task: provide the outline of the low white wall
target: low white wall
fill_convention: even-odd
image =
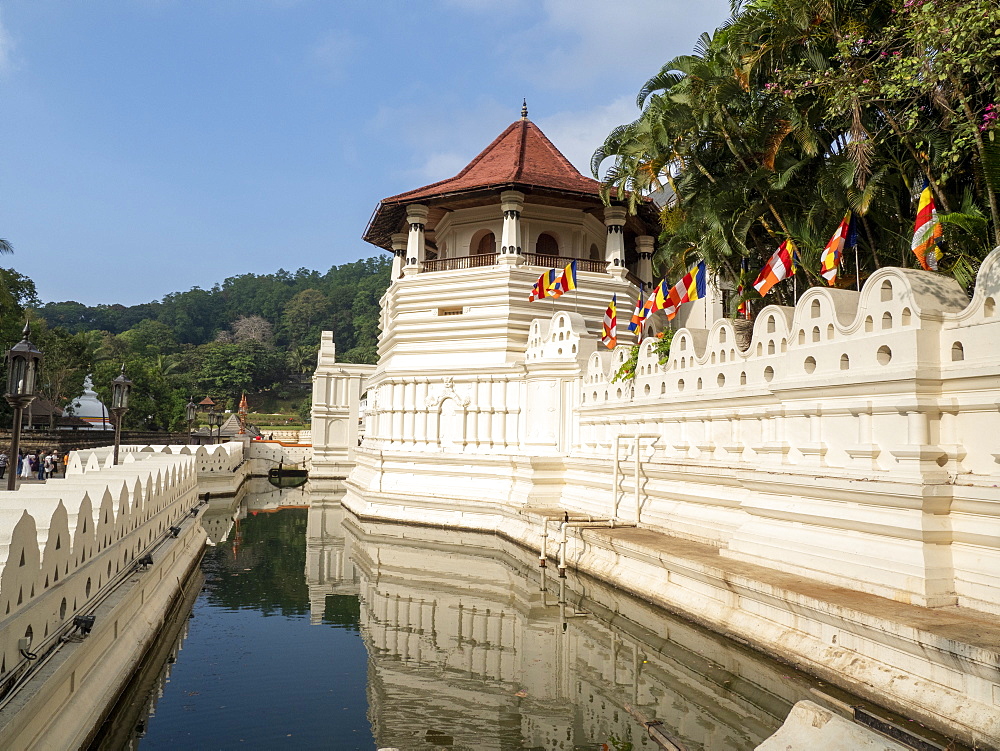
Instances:
[[[729,556],[927,607],[956,604],[1000,614],[1000,490],[995,485],[1000,454],[1000,314],[1000,253],[997,249],[982,264],[972,300],[952,279],[930,272],[885,267],[869,278],[862,292],[812,287],[793,308],[767,307],[758,315],[748,342],[730,320],[717,320],[709,330],[678,330],[668,362],[660,365],[652,338],[641,343],[635,382],[610,382],[629,350],[599,351],[590,320],[567,310],[530,322],[522,367],[486,372],[462,369],[458,355],[453,370],[378,371],[370,388],[368,426],[355,478],[358,485],[381,491],[534,506],[556,506],[600,516],[635,516],[634,436],[640,433],[640,517],[642,525],[716,546]],[[348,378],[331,359],[317,370],[316,382],[330,393],[349,395]],[[344,451],[343,435],[317,437],[316,459]],[[622,466],[615,482],[615,448]],[[391,336],[405,336],[397,321]]]
[[[73,452],[68,477],[20,487],[17,491],[0,495],[0,614],[0,746],[7,748],[68,748],[80,746],[129,677],[179,593],[179,587],[203,551],[206,535],[190,512],[198,507],[198,463],[194,455],[163,446],[158,450],[122,452],[120,465],[109,466],[110,451],[106,448]],[[65,638],[74,631],[73,620],[76,615],[95,615],[96,621],[91,635]],[[30,634],[30,659],[21,653],[19,641]],[[138,562],[149,553],[153,564],[144,567]]]

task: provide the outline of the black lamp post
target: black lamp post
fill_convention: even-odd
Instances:
[[[115,432],[113,464],[118,465],[121,428],[124,415],[128,410],[132,383],[125,374],[125,366],[123,362],[120,374],[112,382],[112,397],[110,410],[115,420]]]
[[[8,461],[8,472],[7,490],[15,490],[16,470],[23,411],[36,397],[34,392],[43,357],[41,352],[29,341],[30,325],[26,322],[23,332],[23,339],[9,350],[6,355],[8,366],[8,378],[5,398],[14,410],[10,455]]]
[[[210,435],[213,444],[217,442],[217,439],[213,435],[213,428],[218,428],[218,437],[221,438],[221,426],[224,420],[223,414],[214,412],[209,413]]]
[[[191,438],[193,427],[193,423],[196,417],[197,410],[197,406],[193,401],[193,396],[192,396],[185,408],[185,412],[188,426],[189,441]]]

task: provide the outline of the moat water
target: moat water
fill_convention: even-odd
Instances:
[[[796,701],[835,692],[817,680],[595,580],[572,574],[562,581],[539,567],[533,554],[494,536],[363,522],[342,511],[337,498],[311,494],[308,487],[279,491],[263,483],[240,501],[212,501],[203,521],[212,541],[188,602],[177,612],[156,654],[138,675],[93,747],[105,749],[373,749],[391,747],[404,751],[510,749],[596,750],[606,748],[657,749],[634,714],[661,721],[665,730],[693,751],[749,751],[775,731]]]

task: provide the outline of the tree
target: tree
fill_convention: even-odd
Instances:
[[[43,320],[38,319],[33,323],[32,338],[34,342],[44,353],[43,365],[37,387],[39,396],[48,401],[56,408],[50,415],[50,430],[56,428],[57,411],[62,409],[83,391],[83,381],[93,365],[87,339],[83,334],[71,334],[63,328],[49,329]]]
[[[783,239],[792,239],[800,251],[800,284],[824,284],[816,272],[819,253],[848,208],[858,220],[861,268],[840,276],[850,284],[882,265],[913,265],[910,247],[916,196],[925,180],[932,186],[945,227],[946,251],[941,269],[968,285],[979,261],[1000,238],[997,197],[1000,192],[1000,144],[997,140],[1000,69],[1000,10],[990,0],[874,0],[756,0],[736,5],[732,20],[712,35],[703,35],[694,54],[672,59],[639,91],[639,118],[614,130],[592,157],[595,177],[604,169],[605,199],[622,199],[630,207],[666,185],[669,189],[661,217],[663,229],[655,261],[664,274],[677,274],[696,257],[749,289],[744,260],[752,276]],[[789,290],[776,287],[778,299]]]
[[[144,357],[153,357],[170,354],[177,351],[178,345],[172,329],[161,321],[146,319],[119,335],[120,339],[126,342],[131,352],[136,355]]]
[[[270,347],[273,342],[273,328],[269,322],[259,315],[245,316],[240,315],[233,323],[231,327],[233,341],[240,343],[255,341]]]
[[[315,289],[306,289],[292,297],[286,306],[282,318],[282,329],[291,346],[296,346],[318,342],[322,327],[331,325],[332,306],[329,299],[321,292]]]

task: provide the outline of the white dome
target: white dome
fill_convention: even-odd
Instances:
[[[72,415],[84,419],[92,418],[102,419],[108,417],[109,413],[93,389],[93,384],[91,376],[89,375],[85,378],[84,385],[84,393],[72,401],[71,405],[72,409]],[[63,414],[65,416],[70,416],[70,410],[68,407]]]

